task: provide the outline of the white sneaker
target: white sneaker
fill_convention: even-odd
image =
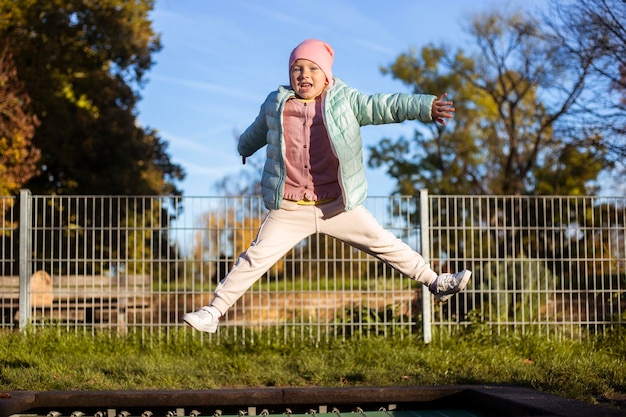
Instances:
[[[204,307],[199,310],[195,312],[188,313],[184,315],[183,320],[188,324],[197,330],[210,333],[216,333],[218,324],[219,317],[212,312],[209,307]]]
[[[429,290],[437,297],[440,302],[445,302],[455,294],[465,289],[472,273],[468,270],[464,270],[455,274],[445,273],[438,276],[435,279],[429,286]]]

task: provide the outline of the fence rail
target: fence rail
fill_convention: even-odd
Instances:
[[[369,197],[364,204],[383,225],[424,255],[439,272],[470,268],[474,275],[466,291],[444,304],[436,303],[421,286],[373,258],[325,235],[315,235],[305,239],[269,270],[224,317],[218,334],[230,333],[247,337],[257,330],[269,330],[286,339],[295,337],[316,339],[418,333],[428,342],[434,329],[453,331],[475,325],[493,332],[539,331],[549,335],[571,337],[623,327],[626,322],[626,199],[601,197],[431,196],[424,191],[416,197]],[[86,331],[108,328],[145,334],[182,327],[182,314],[208,304],[216,285],[253,238],[266,211],[257,197],[33,196],[25,189],[17,198],[0,198],[3,217],[0,283],[1,327],[9,329],[55,325]]]

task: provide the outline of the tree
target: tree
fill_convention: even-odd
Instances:
[[[160,38],[153,30],[147,14],[153,9],[153,0],[120,1],[116,0],[0,0],[0,37],[7,41],[13,54],[17,74],[31,100],[27,110],[41,122],[34,132],[33,143],[42,153],[37,166],[39,173],[23,185],[36,194],[50,196],[46,210],[37,211],[36,225],[50,225],[50,219],[57,219],[52,228],[47,228],[33,251],[37,259],[85,259],[88,255],[92,261],[83,263],[61,262],[43,266],[57,273],[145,272],[136,260],[151,260],[154,267],[151,275],[164,279],[172,259],[167,226],[183,207],[168,207],[167,202],[174,204],[176,199],[117,197],[54,198],[59,195],[174,196],[181,194],[175,183],[185,177],[183,169],[170,161],[166,144],[154,129],[141,127],[137,122],[136,105],[140,98],[139,92],[153,63],[152,54],[161,50]],[[116,230],[123,227],[131,232],[112,237],[97,230]],[[58,245],[43,242],[64,242]]]
[[[545,17],[546,25],[552,29],[563,48],[570,55],[591,62],[590,73],[593,78],[587,84],[588,93],[586,96],[588,100],[584,107],[587,114],[579,128],[599,133],[608,139],[605,143],[609,158],[621,162],[626,156],[626,3],[622,0],[580,0],[573,2],[565,2],[561,0],[552,0],[550,10]],[[622,162],[621,168],[626,170]]]
[[[17,77],[17,73],[8,44],[5,42],[0,48],[0,195],[10,195],[16,193],[24,183],[37,174],[37,164],[40,158],[40,151],[33,145],[32,140],[38,121],[37,117],[29,112],[30,96],[24,91],[24,86]]]
[[[36,194],[135,194],[148,195],[181,194],[174,183],[185,177],[181,167],[172,163],[166,152],[167,146],[154,129],[138,127],[135,107],[139,98],[138,90],[143,85],[145,75],[153,63],[151,55],[161,49],[159,36],[153,32],[148,15],[153,6],[153,0],[137,0],[122,2],[118,0],[52,0],[48,1],[26,0],[19,2],[0,0],[0,12],[4,18],[0,23],[0,35],[9,42],[13,51],[18,74],[32,100],[30,109],[41,121],[32,141],[41,150],[40,173],[26,184]]]
[[[581,0],[574,2],[563,2],[563,0],[552,0],[550,13],[546,15],[546,22],[560,38],[564,46],[573,54],[584,56],[594,56],[593,70],[598,75],[608,80],[610,89],[618,91],[621,96],[620,103],[626,105],[626,4],[621,0]]]
[[[446,128],[429,126],[433,136],[424,136],[424,129],[417,131],[414,142],[403,138],[394,142],[387,138],[371,149],[370,165],[376,167],[385,166],[397,180],[396,192],[415,194],[418,189],[426,187],[434,193],[449,194],[508,194],[513,195],[534,194],[548,189],[568,193],[585,194],[596,190],[588,185],[601,171],[612,167],[612,161],[606,159],[608,142],[598,131],[573,127],[573,121],[585,119],[586,85],[590,78],[595,56],[573,56],[554,35],[547,31],[532,16],[519,12],[494,11],[474,18],[469,31],[477,47],[469,52],[463,50],[451,51],[449,47],[424,47],[419,57],[414,53],[402,54],[385,72],[413,87],[414,92],[448,92],[458,109],[454,121]],[[564,159],[577,165],[578,177],[563,178],[567,183],[553,184],[557,178],[542,175],[555,169]],[[542,184],[546,180],[551,181],[549,187]]]
[[[403,53],[390,67],[383,70],[411,87],[414,92],[449,93],[457,110],[454,120],[445,127],[429,124],[418,129],[414,138],[386,139],[373,148],[369,162],[373,166],[384,166],[396,180],[396,191],[416,195],[418,190],[425,187],[433,194],[458,195],[447,199],[431,199],[429,211],[434,228],[442,227],[446,232],[431,237],[433,259],[448,259],[452,270],[458,269],[457,260],[488,260],[496,253],[504,259],[540,258],[558,260],[563,241],[570,243],[567,250],[575,250],[587,242],[565,240],[565,230],[584,221],[570,215],[579,212],[575,198],[552,206],[550,198],[533,205],[526,195],[555,194],[579,196],[595,193],[598,174],[612,168],[615,160],[610,158],[613,137],[607,136],[607,131],[598,129],[598,115],[609,110],[592,94],[595,90],[597,54],[574,54],[557,34],[529,15],[521,12],[492,11],[473,18],[469,31],[474,41],[466,50],[428,45],[419,52]],[[490,270],[507,266],[478,261],[473,266],[477,282],[489,282]],[[552,274],[574,279],[568,272],[569,263],[548,263]],[[530,222],[536,231],[558,230],[544,235],[523,232]],[[479,199],[463,198],[468,194],[492,196]],[[493,226],[488,232],[481,225]],[[474,211],[469,204],[478,205]]]
[[[454,74],[441,74],[440,67],[445,51],[441,48],[436,48],[431,45],[424,48],[418,54],[413,50],[399,56],[389,68],[382,68],[383,73],[390,73],[393,77],[402,81],[416,93],[448,92],[449,96],[454,99],[455,107],[464,111],[457,111],[453,130],[431,123],[423,124],[416,130],[413,138],[402,137],[394,141],[390,138],[383,138],[378,145],[370,147],[369,165],[375,167],[385,166],[389,175],[396,180],[395,192],[406,195],[417,195],[420,188],[427,188],[434,194],[477,193],[484,192],[480,178],[471,172],[471,167],[481,165],[480,143],[474,139],[481,136],[473,131],[479,127],[474,123],[478,118],[479,109],[474,105],[470,105],[469,97],[477,98],[472,92],[474,88],[468,83],[463,84],[461,78]]]

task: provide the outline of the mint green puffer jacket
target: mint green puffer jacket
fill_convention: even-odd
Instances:
[[[363,202],[367,194],[367,188],[360,130],[360,126],[396,123],[408,120],[432,121],[431,108],[436,96],[432,95],[408,94],[399,93],[365,95],[335,77],[333,86],[327,90],[323,98],[324,119],[334,153],[339,161],[339,179],[346,211],[354,208]],[[280,208],[283,198],[283,191],[286,177],[285,158],[285,150],[282,115],[285,102],[296,94],[288,86],[280,86],[277,90],[269,94],[264,102],[256,119],[239,137],[238,150],[241,156],[248,157],[267,144],[266,160],[261,181],[262,195],[265,206],[270,210]]]

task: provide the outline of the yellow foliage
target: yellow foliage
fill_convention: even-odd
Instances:
[[[99,110],[97,106],[93,104],[93,101],[89,99],[86,94],[82,94],[77,98],[72,85],[68,83],[64,85],[63,90],[63,96],[69,101],[77,106],[77,107],[85,110],[95,119],[99,118]]]
[[[225,257],[231,258],[234,262],[240,254],[244,253],[256,237],[259,228],[263,220],[261,217],[251,214],[241,214],[236,209],[231,208],[224,210],[216,210],[205,213],[199,222],[204,225],[202,232],[197,233],[194,239],[195,243],[192,250],[193,258],[211,263],[219,262]],[[280,260],[271,270],[281,276],[284,269],[284,261]],[[214,269],[209,267],[210,271]]]

